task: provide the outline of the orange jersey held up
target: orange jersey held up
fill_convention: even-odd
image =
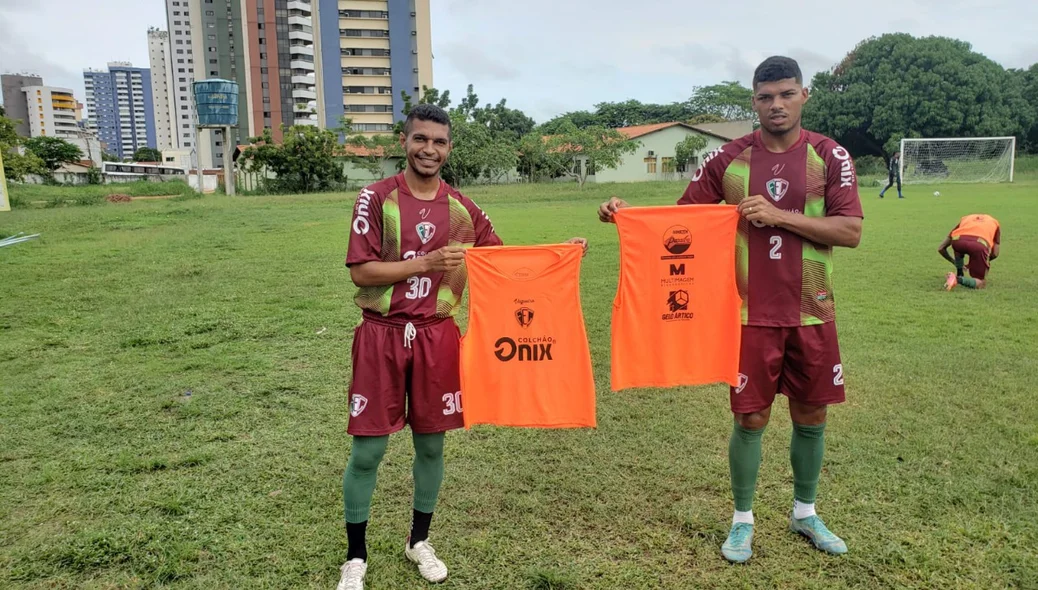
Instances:
[[[680,206],[624,208],[614,214],[620,240],[621,262],[620,278],[612,314],[612,352],[611,381],[613,391],[637,387],[666,387],[724,382],[737,387],[741,338],[741,301],[736,281],[736,236],[739,217],[736,207],[729,205],[684,205]]]
[[[984,214],[971,214],[961,218],[960,222],[950,234],[953,239],[963,236],[970,236],[978,238],[984,241],[989,248],[1000,242],[1000,226],[998,222],[994,217]]]
[[[582,247],[577,244],[536,246],[509,246],[474,248],[466,253],[470,293],[468,330],[461,342],[461,381],[464,422],[467,429],[476,424],[545,428],[596,427],[595,389],[589,348],[580,300],[579,281]]]

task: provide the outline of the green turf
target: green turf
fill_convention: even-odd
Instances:
[[[597,430],[557,431],[482,428],[448,435],[446,478],[431,538],[453,573],[444,588],[494,589],[733,588],[1037,588],[1038,538],[1038,311],[1038,185],[960,186],[906,188],[907,200],[876,199],[876,189],[862,195],[867,216],[861,247],[836,253],[838,314],[849,401],[831,412],[818,508],[830,528],[847,540],[851,553],[839,559],[822,555],[786,530],[793,488],[788,458],[789,420],[782,401],[764,437],[754,558],[747,566],[730,566],[718,553],[731,519],[726,451],[731,422],[725,387],[609,392],[609,314],[619,268],[615,228],[596,222],[595,206],[613,192],[641,204],[671,204],[684,187],[682,183],[602,186],[519,186],[472,189],[507,242],[529,244],[585,235],[593,242],[582,272],[583,300],[599,393]],[[334,588],[345,553],[340,481],[349,447],[346,427],[350,339],[358,317],[344,260],[351,194],[148,202],[0,213],[0,235],[42,232],[40,240],[0,250],[0,588]],[[401,553],[410,517],[410,437],[395,435],[380,474],[369,532],[369,589],[427,587]],[[1003,220],[1003,248],[986,291],[940,290],[949,266],[934,250],[962,214],[988,212]]]

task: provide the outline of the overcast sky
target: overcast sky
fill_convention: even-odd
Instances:
[[[504,98],[540,122],[564,111],[593,108],[594,103],[632,98],[647,102],[672,102],[687,98],[693,86],[734,79],[748,86],[756,63],[770,54],[786,54],[799,60],[806,77],[835,64],[861,39],[890,32],[950,36],[970,42],[975,49],[1007,67],[1025,67],[1038,61],[1038,2],[1031,0],[872,0],[853,2],[806,0],[769,1],[611,0],[432,0],[435,86],[450,91],[456,104],[472,82],[483,104]],[[83,68],[103,68],[108,61],[127,61],[148,68],[146,28],[166,25],[163,0],[0,0],[0,72],[30,71],[42,74],[47,85],[71,87],[83,101]]]

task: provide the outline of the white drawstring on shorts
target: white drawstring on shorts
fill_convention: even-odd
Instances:
[[[417,332],[415,327],[412,322],[408,322],[404,329],[404,344],[405,348],[411,348],[412,341],[416,338]]]

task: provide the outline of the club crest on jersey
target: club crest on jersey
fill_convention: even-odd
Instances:
[[[768,192],[775,202],[779,202],[787,192],[789,187],[789,181],[779,178],[775,178],[767,182],[766,186]]]
[[[436,226],[432,223],[424,221],[416,225],[416,231],[423,244],[428,244],[433,238],[436,232]]]
[[[365,410],[368,404],[368,399],[362,395],[354,394],[351,399],[350,406],[350,412],[352,417],[357,417]]]
[[[742,373],[738,373],[738,385],[735,390],[735,393],[738,394],[742,392],[748,384],[748,376]]]
[[[526,328],[531,325],[535,315],[533,310],[527,307],[521,307],[515,311],[515,318],[521,327]]]

